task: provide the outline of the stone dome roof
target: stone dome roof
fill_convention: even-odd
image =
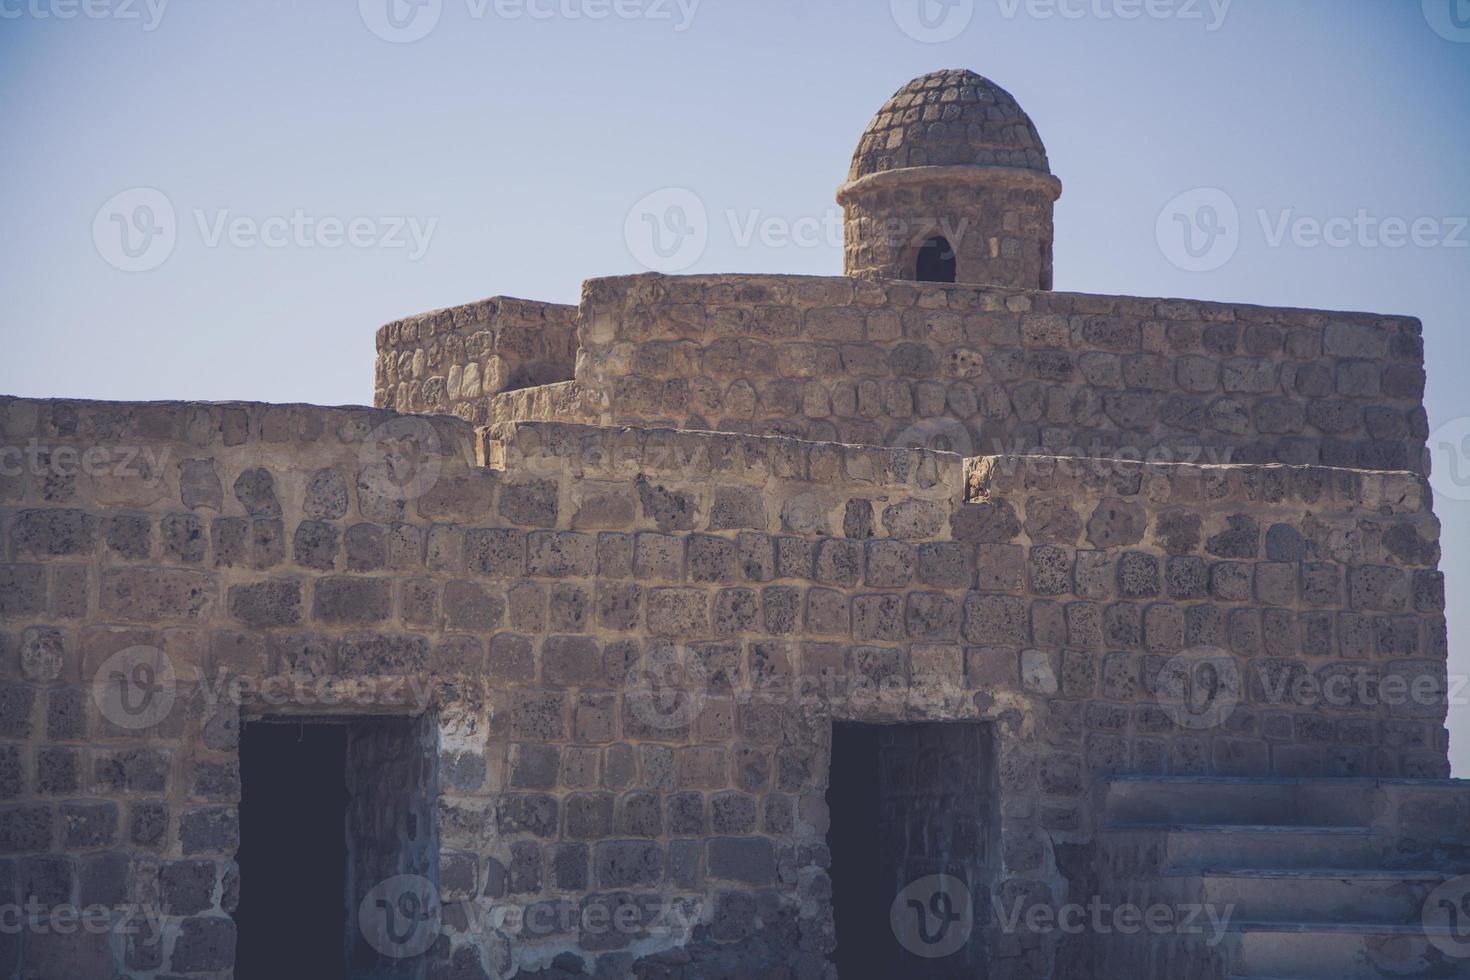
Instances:
[[[849,177],[850,182],[875,173],[924,166],[988,166],[1020,168],[1047,174],[1051,173],[1042,141],[1029,117],[1010,94],[986,78],[969,70],[945,70],[919,77],[901,88],[878,112],[865,131],[855,153]]]

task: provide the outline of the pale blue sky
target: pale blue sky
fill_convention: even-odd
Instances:
[[[370,403],[374,327],[397,316],[501,293],[575,303],[583,278],[642,270],[623,237],[628,210],[645,195],[671,186],[694,190],[710,214],[709,247],[690,270],[839,274],[841,246],[823,235],[804,247],[742,240],[750,220],[828,223],[854,144],[873,111],[910,77],[942,67],[973,67],[1011,91],[1035,119],[1066,191],[1057,208],[1056,288],[1412,314],[1425,320],[1431,426],[1469,437],[1470,233],[1453,220],[1470,214],[1470,0],[1014,0],[959,0],[934,30],[958,35],[938,44],[914,39],[918,22],[878,0],[536,0],[430,0],[397,9],[406,30],[434,27],[411,44],[385,41],[384,0],[206,2],[89,0],[104,17],[62,17],[76,0],[0,0],[0,95],[7,176],[0,197],[11,233],[0,238],[0,392],[24,395]],[[1156,238],[1156,219],[1175,195],[1201,187],[1223,190],[1240,214],[1238,249],[1220,269],[1181,270]],[[113,196],[140,186],[162,192],[178,219],[168,258],[150,271],[123,272],[127,257],[94,245],[94,218]],[[1470,503],[1470,485],[1447,482],[1439,493],[1451,608],[1452,673],[1470,673]],[[1288,217],[1426,220],[1418,245],[1323,244],[1271,238]],[[358,233],[375,243],[405,217],[428,239],[420,257],[405,226],[403,247],[328,247],[265,219],[299,213],[314,219],[368,219]],[[1470,705],[1452,708],[1457,772],[1470,774]],[[239,238],[255,228],[287,234],[279,248]],[[236,236],[213,237],[222,219],[248,218]]]

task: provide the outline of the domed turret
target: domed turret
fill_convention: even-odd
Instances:
[[[847,274],[911,280],[990,284],[1049,290],[1052,285],[1053,204],[1061,194],[1061,182],[1050,173],[1045,148],[1032,122],[1011,95],[984,77],[967,70],[948,70],[920,77],[902,88],[877,113],[857,146],[847,184],[837,194],[845,213],[845,269]]]

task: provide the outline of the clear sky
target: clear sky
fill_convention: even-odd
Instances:
[[[1010,90],[1035,119],[1065,190],[1056,212],[1056,288],[1410,314],[1424,320],[1438,497],[1449,589],[1452,677],[1470,673],[1470,229],[1470,0],[921,0],[785,0],[173,0],[0,0],[0,95],[5,172],[0,203],[10,233],[0,236],[0,391],[20,395],[371,403],[375,326],[398,316],[498,294],[575,302],[583,278],[644,270],[624,230],[637,201],[670,188],[691,191],[708,216],[708,243],[687,271],[840,274],[841,252],[834,195],[869,116],[909,78],[938,68],[971,67]],[[1470,775],[1470,689],[1450,709],[1456,773]],[[1174,213],[1199,219],[1193,256],[1167,233]]]

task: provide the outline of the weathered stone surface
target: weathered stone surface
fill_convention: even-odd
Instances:
[[[148,622],[175,620],[198,620],[207,618],[216,604],[217,588],[215,578],[205,573],[172,568],[129,567],[109,570],[103,573],[100,589],[99,605],[102,612],[121,621]]]
[[[97,518],[81,510],[73,509],[23,510],[14,516],[11,522],[11,539],[18,555],[47,557],[90,554],[96,546],[99,524]]]
[[[257,467],[241,472],[234,484],[233,488],[236,499],[244,508],[248,515],[256,517],[280,517],[282,513],[281,506],[275,492],[274,478],[266,468]]]
[[[232,586],[228,595],[230,615],[246,625],[260,627],[294,625],[302,620],[302,602],[299,583],[289,580],[268,580],[251,585]]]
[[[184,506],[193,509],[204,508],[219,511],[223,508],[223,490],[213,459],[185,459],[179,463],[179,481],[181,502]]]
[[[608,888],[657,886],[664,878],[664,855],[661,847],[657,842],[637,840],[602,841],[595,845],[593,851],[595,878],[600,887]]]
[[[708,874],[714,878],[738,881],[752,885],[773,884],[776,874],[775,849],[767,838],[753,837],[717,837],[710,840],[708,847]]]
[[[236,932],[234,920],[226,916],[199,916],[182,920],[180,933],[169,960],[173,968],[182,972],[199,972],[228,969],[234,961]]]
[[[553,481],[540,480],[522,483],[507,483],[500,488],[498,506],[499,515],[516,524],[535,527],[550,527],[555,526],[559,510],[558,487]]]
[[[0,431],[18,445],[35,434],[60,447],[123,439],[183,461],[148,491],[52,476],[0,480],[0,675],[0,888],[23,881],[64,898],[170,906],[165,943],[45,949],[23,967],[36,975],[222,975],[233,963],[233,909],[252,872],[233,863],[252,786],[241,786],[238,749],[255,707],[202,696],[211,677],[287,680],[366,698],[313,712],[423,717],[430,730],[422,812],[382,811],[382,837],[438,871],[446,930],[425,968],[437,976],[831,976],[834,859],[826,841],[837,724],[873,724],[885,742],[873,761],[905,840],[946,854],[938,866],[915,853],[903,876],[974,870],[977,895],[1086,896],[1112,888],[1096,804],[1110,775],[1440,776],[1446,771],[1446,585],[1424,468],[1423,347],[1419,324],[1405,319],[1049,291],[1050,180],[1026,122],[989,88],[944,77],[879,123],[859,155],[874,175],[973,163],[973,179],[849,191],[852,268],[893,272],[901,258],[870,238],[877,216],[955,209],[998,228],[951,244],[975,285],[761,276],[624,277],[588,282],[580,309],[498,299],[399,321],[379,333],[378,411],[244,405],[128,406],[0,399]],[[165,720],[137,733],[100,713],[89,685],[111,656],[136,645],[168,652],[178,701]],[[1039,977],[1098,968],[1150,975],[1069,939],[984,929],[968,970]],[[1245,678],[1243,696],[1220,725],[1194,729],[1172,718],[1165,688],[1201,652],[1230,661]],[[1392,704],[1360,694],[1324,707],[1276,681],[1359,679],[1380,693],[1390,677],[1425,679],[1423,704]],[[504,901],[571,919],[500,932],[475,917]],[[387,423],[418,429],[419,458],[373,458]],[[581,921],[589,909],[630,913],[621,933]],[[692,913],[693,930],[653,928],[670,904]],[[984,734],[989,755],[977,766],[950,741]],[[1421,837],[1461,819],[1458,810],[1429,818]],[[1228,683],[1228,673],[1201,671],[1190,684]],[[934,744],[900,744],[933,722]]]
[[[390,598],[389,583],[384,579],[341,576],[329,576],[316,581],[313,592],[312,617],[327,623],[360,624],[380,622],[388,617]]]
[[[1102,500],[1093,512],[1087,524],[1088,541],[1096,548],[1109,548],[1135,544],[1141,541],[1147,524],[1147,514],[1140,503],[1114,498]]]

